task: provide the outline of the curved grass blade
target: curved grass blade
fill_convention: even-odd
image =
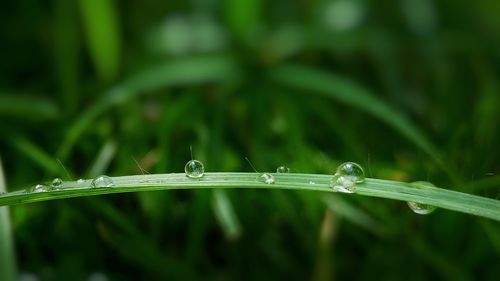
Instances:
[[[309,92],[323,95],[334,99],[364,111],[378,118],[392,127],[424,151],[454,179],[458,178],[440,158],[438,151],[419,129],[410,122],[408,118],[400,112],[392,108],[377,97],[367,89],[353,82],[346,78],[318,69],[301,65],[288,64],[277,67],[270,73],[271,78],[283,85],[296,89],[305,90]]]
[[[106,188],[91,188],[91,180],[85,180],[81,182],[65,182],[63,189],[49,192],[29,193],[18,191],[7,193],[0,196],[0,206],[19,204],[65,198],[127,192],[181,189],[228,188],[287,189],[333,192],[329,185],[332,176],[321,174],[275,174],[276,184],[267,184],[257,181],[258,173],[206,173],[201,179],[195,180],[186,177],[184,173],[172,173],[170,174],[157,174],[113,177],[114,187]],[[500,222],[500,201],[492,199],[440,188],[432,188],[422,185],[406,183],[396,181],[368,178],[364,183],[358,184],[356,194],[366,196],[394,199],[404,201],[411,201],[492,219]],[[309,185],[309,181],[313,181],[317,184]]]
[[[198,83],[220,81],[228,81],[235,77],[236,69],[235,65],[231,59],[223,56],[205,56],[201,57],[193,57],[167,63],[151,68],[139,73],[122,83],[109,90],[102,98],[86,111],[81,114],[68,131],[58,153],[59,158],[64,161],[70,152],[74,144],[81,135],[101,113],[112,107],[123,103],[149,90],[172,85]]]

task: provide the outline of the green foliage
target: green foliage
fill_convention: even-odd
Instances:
[[[294,173],[305,173],[322,180],[330,177],[339,163],[353,161],[361,164],[370,180],[360,187],[359,196],[291,189],[294,181],[279,188],[198,189],[140,192],[76,198],[10,206],[10,221],[2,209],[1,230],[11,228],[14,243],[0,237],[0,280],[9,279],[16,272],[35,275],[41,280],[87,280],[102,273],[110,280],[279,280],[381,279],[386,280],[496,280],[500,274],[498,265],[500,228],[498,222],[481,217],[498,218],[500,113],[499,59],[500,35],[499,6],[496,1],[429,1],[403,0],[394,2],[361,0],[281,1],[113,1],[5,1],[0,12],[0,149],[7,189],[16,196],[6,198],[36,201],[65,193],[23,194],[21,189],[59,177],[68,182],[104,174],[114,177],[139,174],[138,178],[182,171],[193,147],[194,158],[203,162],[207,172],[251,172],[243,157],[249,157],[260,172],[274,172],[277,166],[286,165]],[[413,214],[403,201],[378,199],[372,196],[437,204],[440,208],[429,216]],[[410,188],[405,182],[428,181],[445,188],[433,191]],[[237,187],[251,187],[248,179]],[[474,217],[445,209],[480,215]],[[17,257],[9,250],[14,244]]]

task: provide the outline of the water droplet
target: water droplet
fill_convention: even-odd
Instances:
[[[359,183],[364,182],[365,178],[364,170],[363,169],[359,164],[352,162],[347,162],[338,166],[337,171],[336,169],[336,174],[343,176],[349,180],[354,183]]]
[[[258,180],[267,184],[274,184],[275,182],[274,176],[268,173],[264,173],[260,175],[259,174]]]
[[[434,206],[425,204],[414,202],[407,202],[407,203],[409,207],[414,213],[422,215],[426,215],[431,213],[437,208]]]
[[[48,191],[48,189],[45,185],[39,184],[36,185],[28,188],[24,191],[27,193],[43,192]]]
[[[56,178],[52,181],[51,186],[54,189],[58,189],[62,188],[63,184],[63,182],[60,178]]]
[[[77,180],[77,183],[82,183],[86,180],[80,178],[80,179]]]
[[[365,178],[364,172],[362,167],[358,164],[353,162],[347,162],[338,166],[337,170],[330,183],[330,185],[334,191],[339,192],[348,193],[352,193],[356,192],[356,183],[360,183],[364,182]]]
[[[91,184],[93,188],[97,188],[110,187],[114,186],[113,180],[108,176],[104,175],[102,175],[92,180]]]
[[[316,183],[313,181],[309,181],[310,186],[311,185],[315,185]]]
[[[276,171],[278,173],[289,173],[290,171],[290,169],[288,167],[284,166],[279,166]]]
[[[431,213],[435,211],[436,207],[431,205],[421,203],[413,202],[407,202],[407,203],[409,207],[414,213],[422,215],[426,215]],[[423,181],[418,181],[416,182],[411,183],[414,184],[418,184],[420,188],[421,187],[423,186],[431,188],[435,188],[435,187],[432,183]]]
[[[203,163],[197,160],[191,160],[187,162],[185,166],[185,172],[187,177],[192,178],[201,178],[204,174],[204,167]]]

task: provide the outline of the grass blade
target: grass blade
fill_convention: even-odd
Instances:
[[[228,81],[235,77],[236,69],[234,62],[229,58],[221,56],[205,56],[201,57],[192,57],[162,64],[152,68],[143,71],[132,77],[108,91],[102,98],[86,111],[81,114],[68,131],[58,153],[59,158],[64,161],[72,149],[74,144],[82,134],[100,114],[112,107],[123,103],[147,91],[167,86],[176,85],[220,81]]]
[[[11,230],[9,211],[9,207],[5,206],[0,207],[0,280],[12,281],[16,279],[17,272],[15,258],[14,245]],[[2,164],[0,158],[0,195],[2,192],[6,192],[6,188],[4,177]]]
[[[299,89],[333,98],[341,102],[357,108],[366,112],[376,117],[389,125],[408,139],[425,152],[445,171],[449,174],[452,179],[458,178],[442,161],[437,150],[425,136],[405,115],[386,104],[367,89],[353,82],[346,78],[318,69],[301,65],[296,65],[290,64],[278,67],[271,72],[271,78],[283,85],[288,86],[294,89]]]
[[[65,198],[127,192],[180,189],[233,188],[278,189],[288,189],[333,192],[329,186],[332,176],[323,174],[274,174],[277,182],[271,185],[256,181],[258,173],[206,173],[204,177],[198,180],[187,178],[184,173],[171,173],[169,174],[159,174],[113,177],[114,188],[91,188],[91,180],[86,180],[82,182],[65,182],[64,189],[49,192],[29,193],[18,191],[7,193],[0,196],[0,206],[19,204]],[[492,199],[440,188],[430,188],[425,186],[395,181],[367,178],[365,182],[357,185],[357,195],[385,198],[404,201],[412,201],[425,204],[433,205],[437,207],[488,218],[500,221],[500,201]],[[308,183],[314,181],[314,186]]]

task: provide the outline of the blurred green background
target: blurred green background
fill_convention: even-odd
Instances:
[[[48,1],[4,0],[0,5],[0,153],[8,190],[15,190],[59,176],[66,180],[99,175],[181,172],[193,146],[194,157],[204,162],[207,171],[253,171],[243,159],[247,155],[259,171],[274,171],[278,165],[287,164],[293,172],[332,173],[340,162],[355,161],[363,165],[369,177],[407,181],[428,180],[439,186],[493,198],[500,194],[499,130],[500,88],[500,2],[493,0],[392,0],[304,0],[300,1],[214,0],[169,1],[57,0]],[[70,199],[10,207],[10,212],[17,265],[21,280],[318,280],[498,280],[500,275],[500,224],[491,221],[441,209],[428,216],[413,215],[404,202],[351,196],[275,190],[188,190],[165,192],[149,192]]]

